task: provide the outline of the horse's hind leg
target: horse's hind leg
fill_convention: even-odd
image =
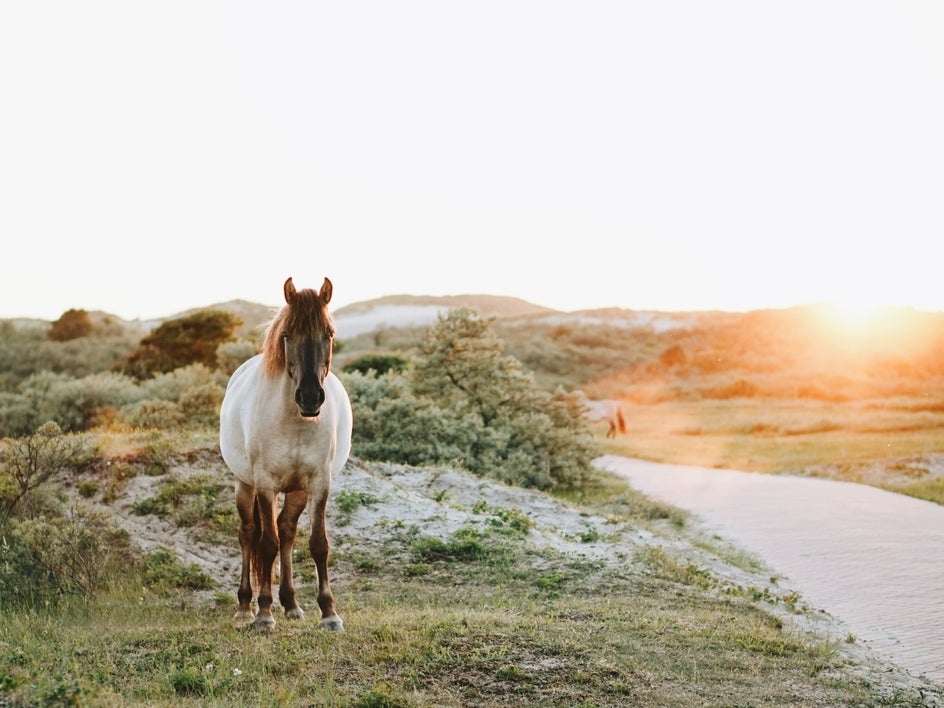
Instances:
[[[296,537],[298,520],[307,503],[308,495],[305,490],[285,493],[284,504],[278,518],[278,530],[280,546],[280,564],[279,599],[287,617],[293,619],[301,619],[305,616],[297,601],[293,578],[293,569],[292,556]]]
[[[233,619],[239,622],[251,622],[254,618],[251,603],[253,594],[251,582],[251,576],[253,549],[258,542],[258,529],[255,516],[255,491],[252,487],[241,482],[237,481],[236,486],[236,504],[240,519],[240,524],[238,534],[241,550],[242,560],[240,585],[237,593],[238,607]]]
[[[316,500],[312,506],[310,549],[318,575],[318,602],[322,617],[319,625],[325,629],[337,631],[343,629],[343,623],[340,617],[336,614],[333,595],[330,586],[327,567],[329,548],[325,525],[325,515],[327,499],[327,490],[325,490],[322,497]]]

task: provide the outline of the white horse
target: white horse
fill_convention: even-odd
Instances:
[[[597,401],[587,400],[586,405],[588,410],[586,414],[588,419],[592,421],[606,421],[609,427],[605,437],[609,438],[615,438],[618,432],[625,435],[627,429],[620,402],[615,400],[603,400]]]
[[[280,555],[279,600],[288,618],[302,619],[304,612],[298,605],[293,581],[292,556],[299,516],[308,504],[311,522],[310,551],[318,573],[318,602],[321,612],[320,627],[339,631],[344,625],[336,612],[327,569],[329,546],[325,528],[325,511],[332,477],[342,469],[351,451],[352,415],[350,400],[340,380],[330,370],[334,328],[326,309],[332,294],[332,283],[326,278],[319,292],[307,288],[297,292],[290,277],[283,286],[286,303],[268,326],[260,354],[241,364],[229,381],[220,414],[220,443],[222,456],[235,477],[236,504],[240,517],[239,540],[242,552],[242,567],[235,618],[261,629],[273,629],[273,581],[275,556]],[[258,589],[256,615],[252,612],[253,581]],[[284,495],[283,508],[278,512],[279,493]]]

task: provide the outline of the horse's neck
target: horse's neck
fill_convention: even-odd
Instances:
[[[260,398],[261,404],[260,408],[265,408],[265,414],[273,419],[285,419],[290,420],[298,418],[298,411],[294,399],[295,384],[286,373],[282,372],[273,377],[264,375],[265,385],[261,392]]]

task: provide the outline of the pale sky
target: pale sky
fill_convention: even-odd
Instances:
[[[286,276],[300,287],[318,286],[326,275],[334,281],[335,307],[384,295],[484,293],[513,296],[566,311],[599,307],[670,310],[745,310],[833,300],[944,311],[944,2],[850,0],[709,2],[503,0],[403,2],[29,2],[0,3],[0,317],[56,318],[69,308],[102,309],[125,318],[152,318],[238,297],[277,306]]]

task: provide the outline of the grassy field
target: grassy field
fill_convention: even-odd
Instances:
[[[275,631],[261,634],[232,624],[237,567],[223,564],[212,576],[165,566],[160,577],[132,565],[103,591],[86,598],[67,595],[49,605],[0,610],[0,700],[10,705],[74,705],[143,706],[202,705],[461,706],[919,705],[938,690],[878,663],[850,636],[837,636],[758,560],[689,531],[683,512],[649,501],[610,476],[562,498],[486,482],[463,473],[356,463],[341,477],[332,502],[332,581],[346,630],[336,635],[319,630],[312,614],[302,623],[279,619]],[[227,473],[207,440],[181,455],[151,437],[111,435],[106,446],[126,461],[120,485],[101,484],[88,501],[102,500],[158,536],[172,538],[178,553],[201,548],[210,560],[235,556],[236,541],[218,533],[230,502]],[[315,607],[313,565],[300,549],[296,567],[302,606]],[[65,481],[65,488],[89,488],[115,465]],[[135,462],[134,448],[143,444],[153,453]],[[165,458],[157,470],[153,451],[160,448]],[[171,537],[161,524],[177,524]]]
[[[300,597],[310,616],[302,623],[279,620],[275,632],[261,633],[234,626],[237,548],[230,478],[220,459],[213,432],[124,431],[92,431],[98,456],[37,501],[50,504],[95,504],[120,518],[141,549],[102,589],[23,604],[0,598],[0,705],[180,706],[285,705],[372,706],[925,706],[944,705],[944,688],[922,682],[878,661],[854,636],[843,635],[757,559],[689,528],[684,512],[650,501],[611,476],[557,497],[506,488],[454,471],[357,464],[338,480],[329,511],[332,537],[332,582],[346,629],[338,635],[320,631],[314,618],[314,567],[301,549],[296,560]],[[903,349],[904,336],[825,341],[803,313],[763,313],[736,318],[720,315],[693,329],[645,332],[609,326],[557,325],[541,336],[529,320],[508,331],[510,347],[545,382],[583,388],[592,398],[619,398],[628,416],[628,434],[602,442],[606,452],[681,464],[822,476],[862,482],[944,503],[944,376],[937,331]],[[13,547],[0,537],[0,587],[15,587]],[[393,345],[373,335],[363,349],[408,349],[417,337],[402,335]]]
[[[231,598],[202,603],[185,594],[168,598],[153,597],[144,588],[123,588],[90,602],[65,602],[59,609],[0,615],[0,681],[11,704],[138,705],[354,705],[359,706],[468,705],[873,705],[886,702],[917,705],[914,690],[883,686],[851,673],[835,642],[795,632],[746,595],[711,592],[709,577],[660,558],[650,561],[650,574],[606,573],[593,577],[582,567],[553,558],[554,571],[530,572],[515,551],[504,550],[498,559],[490,551],[479,558],[444,556],[418,577],[414,567],[386,564],[382,558],[339,561],[335,567],[347,628],[341,635],[322,632],[312,623],[281,622],[271,635],[233,627]],[[303,600],[309,608],[314,602],[311,583],[303,585]]]
[[[449,705],[869,705],[886,700],[875,686],[843,677],[843,662],[833,645],[790,633],[778,620],[744,600],[711,598],[700,588],[656,577],[645,580],[607,578],[604,587],[569,579],[545,585],[521,580],[495,587],[476,580],[489,574],[486,561],[462,562],[460,568],[438,568],[434,578],[412,578],[393,568],[372,572],[346,570],[345,633],[322,633],[311,623],[282,622],[272,635],[233,628],[229,606],[193,606],[187,599],[135,601],[126,591],[89,603],[68,603],[59,611],[0,618],[3,681],[10,703],[116,705],[347,705],[370,706]],[[915,699],[903,690],[886,699],[906,703]],[[576,598],[563,595],[577,587],[582,591]]]
[[[652,404],[626,404],[628,434],[604,443],[608,452],[662,462],[775,473],[813,474],[878,486],[944,504],[944,473],[932,463],[931,457],[944,455],[944,412],[917,409],[910,401],[829,402],[785,399],[738,399],[728,400],[668,401]]]

